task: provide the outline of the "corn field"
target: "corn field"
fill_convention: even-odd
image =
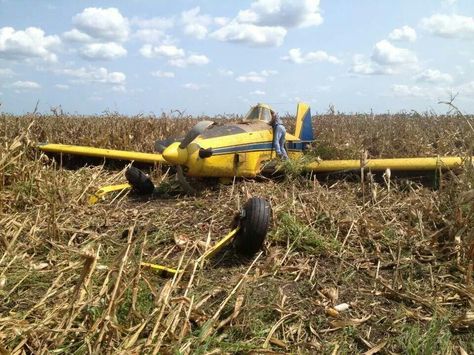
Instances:
[[[55,115],[32,114],[21,116],[0,114],[0,353],[10,354],[144,354],[218,354],[225,353],[270,354],[290,353],[365,354],[474,354],[474,173],[471,160],[462,172],[431,173],[438,180],[437,187],[402,178],[368,176],[337,179],[289,174],[283,179],[239,179],[230,184],[207,184],[197,198],[177,192],[151,199],[125,194],[113,196],[94,206],[87,206],[87,197],[102,186],[125,182],[124,168],[106,164],[69,169],[34,148],[38,142],[62,143],[151,152],[156,139],[182,136],[200,119],[211,119],[225,124],[240,117],[143,116],[127,117],[112,112],[97,116]],[[451,155],[474,156],[474,119],[469,116],[402,113],[389,115],[363,115],[327,114],[313,117],[316,140],[309,155],[323,159],[360,158],[365,151],[369,158]],[[207,248],[229,231],[233,215],[250,196],[266,197],[274,212],[264,250],[250,259],[242,258],[229,247],[208,263],[193,263]],[[181,267],[187,271],[168,278],[140,265],[143,261]],[[174,176],[165,168],[156,167],[148,171],[155,182],[174,188]],[[294,117],[284,117],[288,131],[293,131]]]

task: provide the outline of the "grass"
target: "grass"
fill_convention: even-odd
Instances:
[[[140,318],[144,318],[150,314],[154,307],[154,301],[153,296],[150,292],[145,282],[141,281],[137,286],[138,290],[137,291],[136,301],[133,309],[133,291],[129,288],[124,292],[123,299],[117,310],[117,319],[120,325],[127,326],[129,322],[128,320],[133,310]]]
[[[396,340],[401,350],[408,355],[412,355],[445,354],[453,353],[452,335],[449,326],[449,322],[447,319],[436,316],[426,324],[417,323],[411,324],[405,324]]]
[[[43,115],[14,116],[0,113],[0,299],[0,345],[7,351],[71,353],[86,354],[91,351],[117,353],[246,353],[267,350],[291,353],[362,353],[382,343],[382,353],[450,353],[462,346],[467,353],[474,353],[474,322],[466,320],[457,325],[470,309],[473,279],[469,272],[474,226],[474,208],[471,200],[462,200],[474,187],[473,169],[457,175],[442,174],[439,190],[413,182],[407,185],[394,178],[390,193],[384,184],[377,184],[377,200],[362,199],[360,179],[328,179],[320,181],[301,176],[302,162],[283,163],[287,178],[282,181],[241,180],[234,185],[220,185],[205,189],[200,197],[176,196],[173,177],[167,179],[154,199],[142,199],[131,196],[106,201],[91,207],[86,205],[87,195],[102,186],[123,182],[123,174],[113,165],[68,169],[37,153],[33,144],[46,141],[152,152],[155,139],[182,135],[200,118],[159,116],[126,117],[113,112],[99,116]],[[369,158],[470,154],[474,138],[467,122],[471,117],[421,115],[403,113],[392,115],[323,115],[315,118],[317,139],[310,156],[359,159],[362,148],[369,150]],[[173,266],[193,260],[204,251],[208,236],[213,242],[229,231],[230,217],[249,196],[262,196],[270,201],[274,215],[264,254],[250,267],[253,259],[240,258],[230,250],[201,269],[174,279],[164,279],[150,269],[139,269],[139,259]],[[347,302],[350,308],[331,316],[328,309]],[[156,166],[149,171],[156,181],[165,173]],[[286,117],[288,130],[292,130],[290,117]],[[216,118],[225,123],[229,118]]]
[[[277,216],[278,224],[277,231],[274,236],[274,240],[283,243],[287,243],[290,249],[318,255],[336,251],[340,245],[337,241],[328,237],[323,237],[319,232],[317,228],[304,223],[295,216],[287,212],[283,212],[280,216]],[[314,224],[317,225],[318,221],[317,219]]]

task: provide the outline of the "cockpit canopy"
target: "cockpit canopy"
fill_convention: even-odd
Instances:
[[[271,112],[273,111],[270,106],[262,103],[258,103],[257,105],[251,108],[244,118],[244,121],[252,121],[259,120],[268,123],[271,121]]]

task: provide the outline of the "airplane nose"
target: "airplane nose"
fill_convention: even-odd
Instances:
[[[181,148],[179,147],[180,143],[179,142],[175,142],[169,146],[163,151],[162,155],[165,160],[170,163],[175,164],[181,165],[185,164],[188,158],[188,153],[186,148]]]

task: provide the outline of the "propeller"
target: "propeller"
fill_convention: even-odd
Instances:
[[[179,148],[183,149],[187,147],[195,138],[201,134],[210,126],[214,124],[214,122],[210,121],[203,121],[199,122],[189,131],[181,142],[179,146]]]
[[[156,141],[154,147],[156,152],[162,154],[165,149],[170,145],[175,142],[180,141],[183,139],[181,138],[166,138],[168,139],[158,140]]]
[[[215,123],[211,121],[201,121],[194,126],[188,133],[185,138],[170,138],[158,140],[155,141],[154,150],[159,153],[162,154],[167,147],[176,142],[180,142],[180,148],[184,148],[206,129],[211,125]]]

